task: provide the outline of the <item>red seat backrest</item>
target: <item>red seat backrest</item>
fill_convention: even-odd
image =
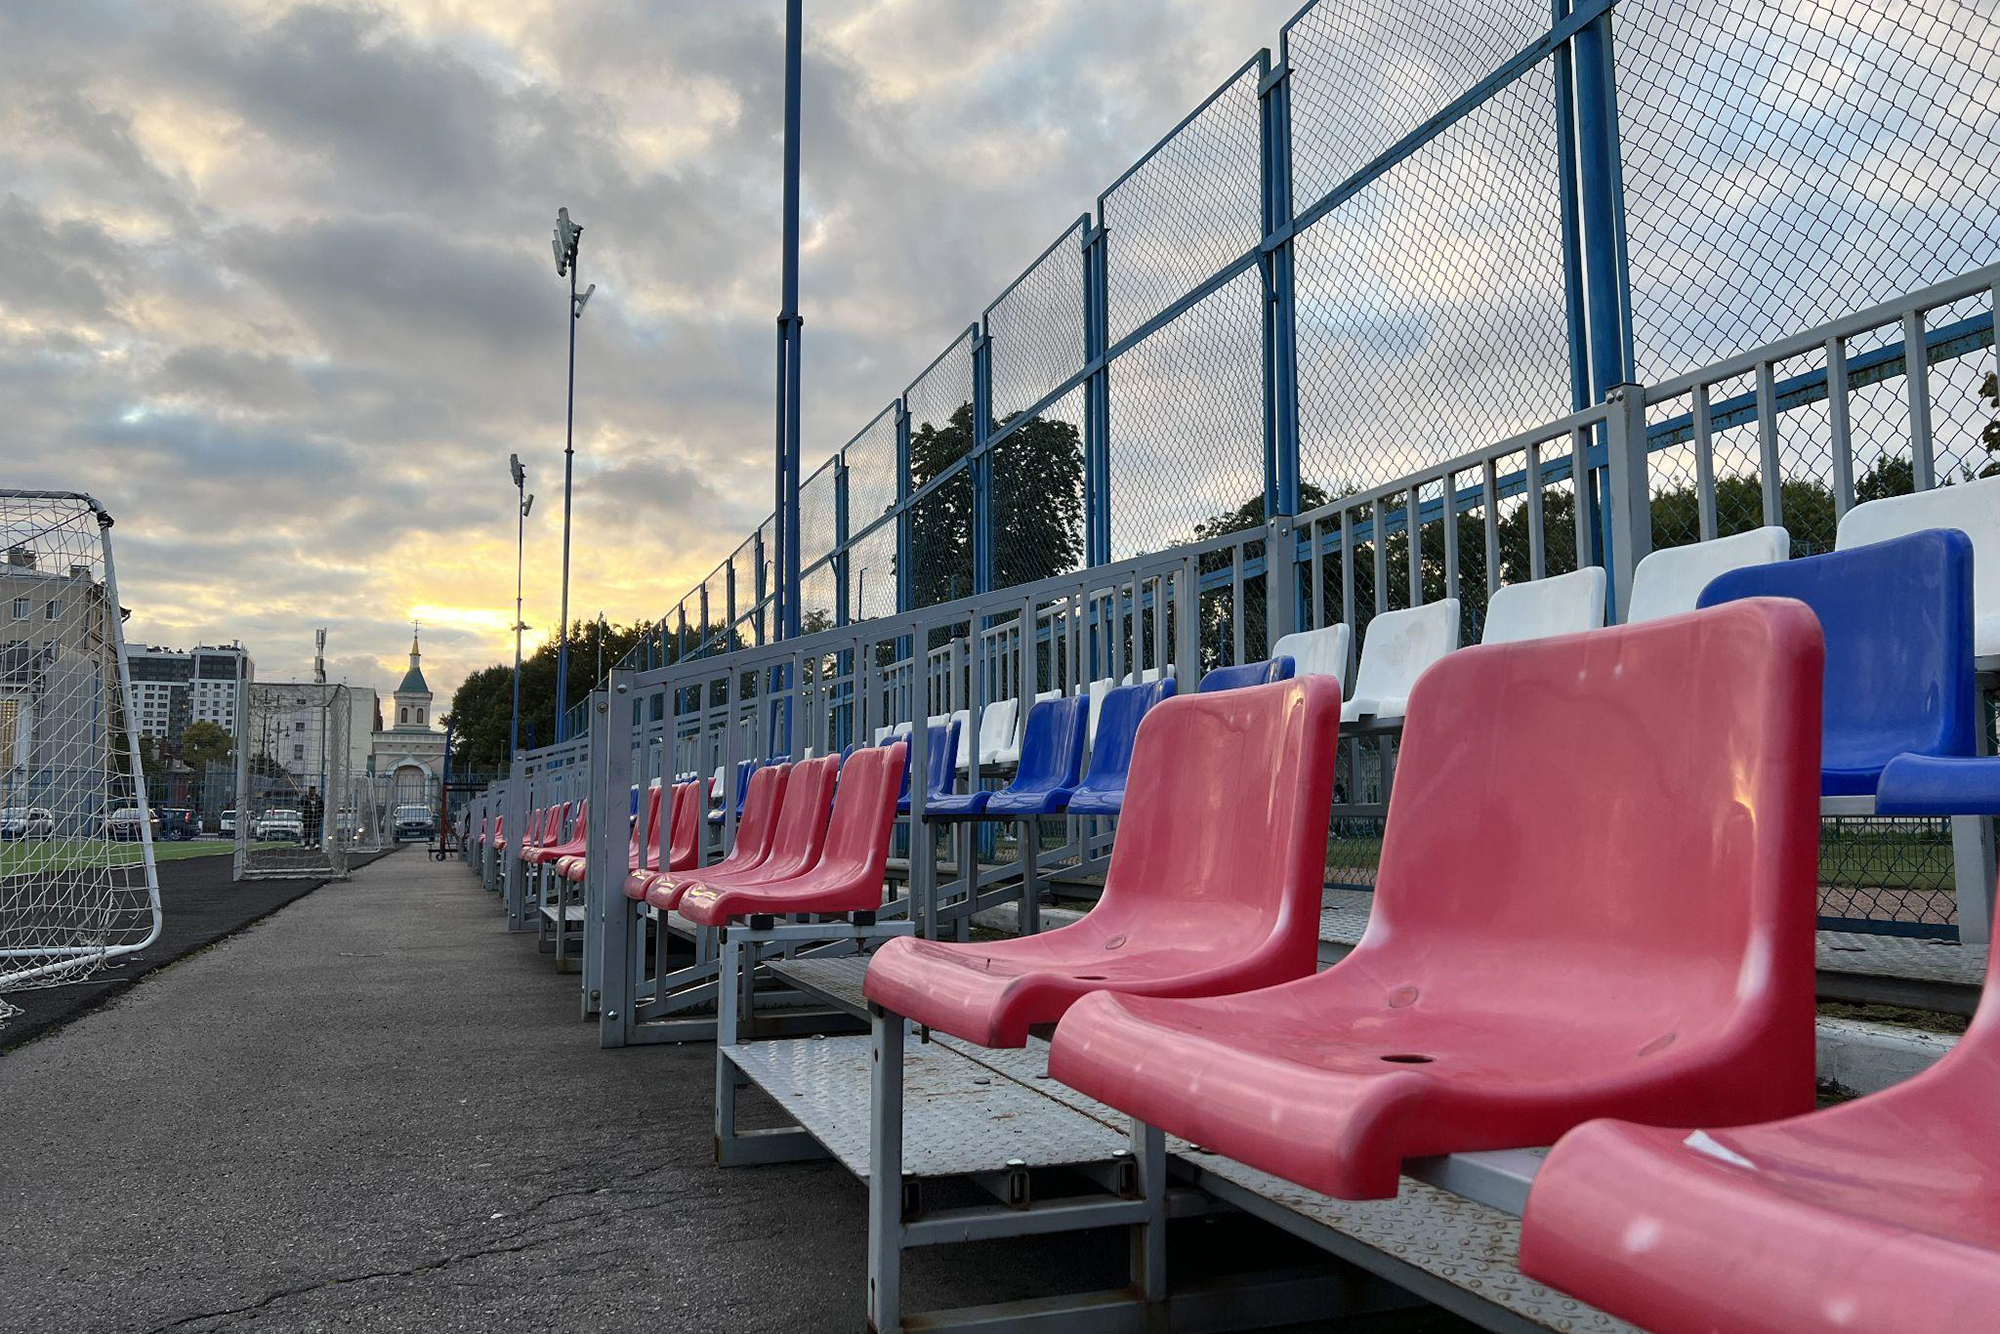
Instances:
[[[881,879],[886,867],[887,851],[896,816],[908,744],[899,742],[856,752],[841,769],[819,868],[828,876]]]
[[[695,782],[676,785],[664,865],[670,870],[685,870],[695,865],[699,857],[699,830],[702,804]]]
[[[630,864],[635,867],[642,866],[645,851],[654,845],[660,812],[662,792],[660,786],[651,786],[649,790],[642,818],[633,824],[629,852]]]
[[[1810,1032],[1811,987],[1787,985],[1813,970],[1819,817],[1822,636],[1813,612],[1795,600],[1757,598],[1627,627],[1456,651],[1421,677],[1411,697],[1367,934],[1340,968],[1372,965],[1423,979],[1424,1003],[1495,1017],[1612,1007],[1624,1024],[1651,1022],[1683,1043],[1755,1006],[1804,1004],[1795,1020]]]
[[[1278,979],[1305,976],[1316,962],[1329,816],[1335,775],[1341,690],[1330,678],[1312,676],[1261,686],[1164,698],[1147,710],[1134,740],[1122,815],[1100,903],[1090,917],[1108,926],[1130,923],[1135,942],[1185,936],[1190,945],[1225,956],[1267,947]]]
[[[783,788],[769,849],[760,869],[760,875],[781,872],[785,875],[795,875],[813,867],[820,859],[827,835],[829,813],[840,768],[837,755],[802,761],[792,766]]]
[[[777,825],[777,818],[793,765],[762,765],[750,778],[737,825],[736,840],[728,859],[734,866],[749,867],[761,864],[769,855]]]

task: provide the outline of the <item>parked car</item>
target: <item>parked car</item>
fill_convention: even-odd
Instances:
[[[234,837],[236,829],[237,812],[233,809],[224,809],[218,817],[218,833]]]
[[[116,841],[139,841],[149,819],[152,833],[157,840],[159,834],[159,816],[157,812],[148,812],[144,816],[137,806],[126,806],[114,810],[105,818],[104,833],[107,838]]]
[[[188,841],[198,836],[200,832],[198,817],[192,809],[162,808],[156,811],[158,837],[168,841]]]
[[[408,839],[427,841],[435,835],[434,815],[429,807],[422,805],[401,805],[395,808],[394,839],[399,842]]]
[[[27,838],[49,838],[55,835],[54,813],[47,808],[36,806],[19,806],[0,809],[0,840],[17,840]]]
[[[251,833],[256,840],[275,841],[285,840],[304,842],[304,824],[300,812],[293,809],[274,809],[267,812],[255,822]]]

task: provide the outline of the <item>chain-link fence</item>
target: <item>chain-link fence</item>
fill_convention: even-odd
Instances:
[[[350,775],[356,771],[351,693],[341,685],[244,682],[237,737],[239,799],[234,819],[236,879],[345,876],[348,839],[342,827],[359,825]]]
[[[153,845],[154,827],[139,774],[138,730],[120,628],[122,619],[111,555],[110,519],[90,496],[0,490],[0,683],[0,992],[80,980],[116,956],[144,948],[159,934],[161,915]]]
[[[801,489],[801,617],[809,630],[925,607],[1301,515],[1603,402],[1620,382],[1666,389],[1645,394],[1654,546],[1671,546],[1782,522],[1798,555],[1830,550],[1839,516],[1854,503],[1962,480],[2000,467],[1991,297],[1968,294],[1699,383],[1680,383],[1692,370],[2000,259],[2000,44],[1978,0],[1852,5],[1836,0],[1577,0],[1551,9],[1529,0],[1328,0],[1307,7],[1121,175]],[[1491,589],[1601,560],[1607,514],[1571,444],[1550,443],[1533,476],[1429,475],[1416,493],[1346,510],[1343,531],[1303,534],[1301,615],[1345,619],[1360,642],[1372,617],[1459,588],[1464,642],[1477,640]],[[775,517],[662,620],[653,664],[766,641],[773,632]],[[1900,839],[1906,868],[1936,864],[1937,830],[1847,825],[1828,831],[1829,914],[1864,889],[1869,915],[1909,913],[1876,854]],[[1217,663],[1262,640],[1262,553],[1202,560],[1201,654]],[[1919,897],[1938,875],[1908,871]]]

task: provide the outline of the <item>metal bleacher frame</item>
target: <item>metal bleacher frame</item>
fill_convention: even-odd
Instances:
[[[1331,1272],[1272,1274],[1217,1288],[1169,1292],[1147,1256],[1137,1257],[1134,1290],[938,1316],[1016,1328],[1143,1328],[1147,1295],[1171,1309],[1175,1328],[1242,1327],[1422,1298],[1492,1330],[1622,1331],[1632,1327],[1521,1277],[1513,1261],[1521,1202],[1538,1161],[1533,1151],[1413,1161],[1398,1199],[1360,1204],[1331,1200],[1176,1141],[1128,1140],[1125,1119],[1047,1078],[1045,1043],[1000,1053],[915,1033],[901,1143],[870,1137],[868,1037],[782,1037],[835,1016],[868,1018],[860,990],[868,946],[891,933],[962,939],[977,912],[1022,899],[1019,868],[961,854],[956,880],[942,882],[922,781],[913,783],[905,890],[865,929],[834,923],[762,924],[727,936],[631,911],[621,893],[628,827],[615,817],[592,824],[585,898],[583,1004],[605,1046],[720,1035],[717,1152],[726,1164],[831,1155],[862,1176],[888,1151],[902,1153],[907,1187],[889,1229],[903,1247],[1241,1210],[1308,1241],[1334,1258]],[[1052,687],[1074,694],[1139,667],[1173,669],[1191,689],[1212,660],[1251,661],[1242,615],[1229,614],[1234,644],[1205,645],[1198,598],[1223,597],[1234,612],[1261,591],[1267,644],[1292,631],[1354,621],[1357,546],[1369,543],[1380,571],[1389,536],[1479,509],[1491,550],[1502,500],[1525,496],[1533,579],[1547,575],[1540,495],[1559,482],[1592,499],[1574,507],[1577,547],[1606,569],[1612,621],[1622,621],[1636,564],[1652,547],[1648,455],[1679,444],[1695,449],[1704,538],[1716,536],[1714,436],[1724,411],[1747,414],[1770,452],[1784,405],[1825,400],[1832,407],[1837,504],[1853,504],[1846,342],[1895,328],[1903,342],[1869,355],[1876,373],[1914,345],[1936,351],[1926,312],[1976,298],[1993,307],[2000,268],[1991,266],[1653,386],[1619,385],[1598,405],[1295,517],[1068,575],[649,670],[615,672],[592,697],[589,736],[519,757],[509,778],[472,806],[472,825],[500,813],[513,843],[533,808],[590,794],[594,811],[621,811],[631,787],[721,769],[720,825],[702,821],[705,863],[734,839],[740,759],[773,760],[869,742],[877,726],[963,711],[976,738],[986,704]],[[1954,828],[1961,944],[1951,950],[1915,939],[1821,932],[1821,994],[1968,1010],[1983,976],[1994,873],[1992,821],[1960,816]],[[742,991],[708,992],[694,1027],[647,1032],[646,934],[663,957],[673,937],[718,972],[723,951],[748,953]],[[1111,846],[1111,822],[1068,820],[1064,842],[1037,857],[1038,876],[1101,863]],[[1366,893],[1329,891],[1321,926],[1321,963],[1336,962],[1366,929]],[[793,1116],[796,1127],[754,1134],[737,1130],[731,1108],[740,1086],[755,1085]],[[1906,366],[1917,475],[1933,484],[1925,356]],[[967,1180],[995,1198],[992,1208],[926,1208],[926,1181]],[[511,925],[527,903],[519,859],[486,851],[486,876],[503,881]],[[1458,525],[1438,522],[1448,597],[1459,593]],[[1395,737],[1393,721],[1342,725],[1342,745]],[[1747,376],[1758,386],[1747,404],[1710,402],[1710,389]],[[1810,352],[1826,357],[1818,375],[1780,382],[1777,367]],[[1766,523],[1783,521],[1774,468],[1766,468]],[[927,728],[910,735],[912,773],[927,772]],[[1385,803],[1336,805],[1335,818],[1381,815]],[[1341,587],[1327,587],[1325,554],[1343,552]],[[973,749],[967,783],[995,777]],[[1407,606],[1426,597],[1413,560]],[[1980,661],[1982,690],[1993,689],[1997,662]],[[1693,404],[1686,417],[1651,421],[1682,400]],[[1388,610],[1389,590],[1375,579],[1376,609]],[[759,1008],[781,1022],[738,1022]],[[1828,814],[1866,813],[1840,798]]]

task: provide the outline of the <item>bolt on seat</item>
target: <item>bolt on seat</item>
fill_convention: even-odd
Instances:
[[[1202,676],[1196,693],[1208,693],[1271,683],[1291,679],[1294,673],[1294,662],[1290,657],[1275,655],[1269,660],[1218,667]]]
[[[1099,904],[1080,921],[1046,933],[992,942],[948,944],[905,938],[883,944],[869,965],[864,993],[885,1010],[987,1047],[1021,1047],[1033,1026],[1054,1023],[1076,999],[1100,988],[1166,995],[1215,994],[1304,976],[1315,961],[1326,829],[1331,807],[1340,698],[1337,684],[1318,678],[1162,701],[1136,729],[1128,803]],[[1148,694],[1173,684],[1163,681],[1120,689]],[[1100,744],[1123,713],[1114,702]]]
[[[1216,999],[1182,1000],[1099,992],[1075,1004],[1054,1034],[1053,1077],[1163,1130],[1325,1194],[1356,1200],[1393,1197],[1405,1158],[1546,1144],[1582,1121],[1606,1115],[1737,1123],[1805,1110],[1814,1097],[1814,934],[1818,837],[1819,630],[1806,607],[1770,598],[1632,627],[1460,651],[1426,672],[1413,695],[1369,925],[1358,947],[1327,971],[1288,984]]]
[[[1712,607],[1745,597],[1782,597],[1800,599],[1815,613],[1824,631],[1826,664],[1822,791],[1827,796],[1875,796],[1886,765],[1900,755],[1970,757],[1976,750],[1972,640],[1972,548],[1963,532],[1931,530],[1877,543],[1771,565],[1740,568],[1719,576],[1701,593],[1701,606]]]
[[[820,859],[826,834],[828,814],[841,762],[830,755],[791,766],[781,789],[773,793],[772,804],[776,812],[764,857],[753,864],[748,860],[751,849],[745,851],[745,860],[736,867],[693,867],[656,879],[646,892],[647,902],[660,911],[676,909],[690,884],[751,884],[792,878],[811,868]],[[739,823],[739,847],[748,842]],[[762,839],[761,829],[752,832]]]
[[[1351,722],[1366,718],[1393,720],[1405,716],[1412,688],[1427,668],[1458,648],[1461,621],[1459,600],[1447,598],[1424,606],[1380,613],[1369,621],[1351,696],[1344,707],[1342,721]]]
[[[1560,1139],[1535,1179],[1523,1219],[1520,1258],[1523,1272],[1660,1334],[1796,1334],[1835,1329],[1852,1334],[1992,1328],[2000,1301],[2000,1156],[1992,1130],[1992,1109],[2000,1100],[2000,975],[1990,961],[1981,1004],[1965,1036],[1926,1072],[1874,1095],[1786,1120],[1734,1129],[1665,1129],[1601,1120],[1579,1127]],[[1937,804],[1973,814],[2000,814],[2000,792],[1986,787],[1950,793],[1940,789]]]
[[[1141,721],[1156,704],[1177,694],[1177,680],[1171,676],[1148,683],[1114,687],[1104,692],[1091,717],[1102,722],[1091,739],[1088,769],[1082,781],[1071,792],[1067,808],[1070,814],[1090,816],[1119,815],[1128,782],[1134,746]]]
[[[899,745],[858,753],[843,770],[834,793],[821,855],[809,868],[788,877],[762,880],[723,882],[699,878],[683,891],[678,906],[680,914],[699,925],[722,926],[732,919],[759,914],[836,914],[872,911],[882,904],[889,842],[895,823],[896,774],[905,766]]]

